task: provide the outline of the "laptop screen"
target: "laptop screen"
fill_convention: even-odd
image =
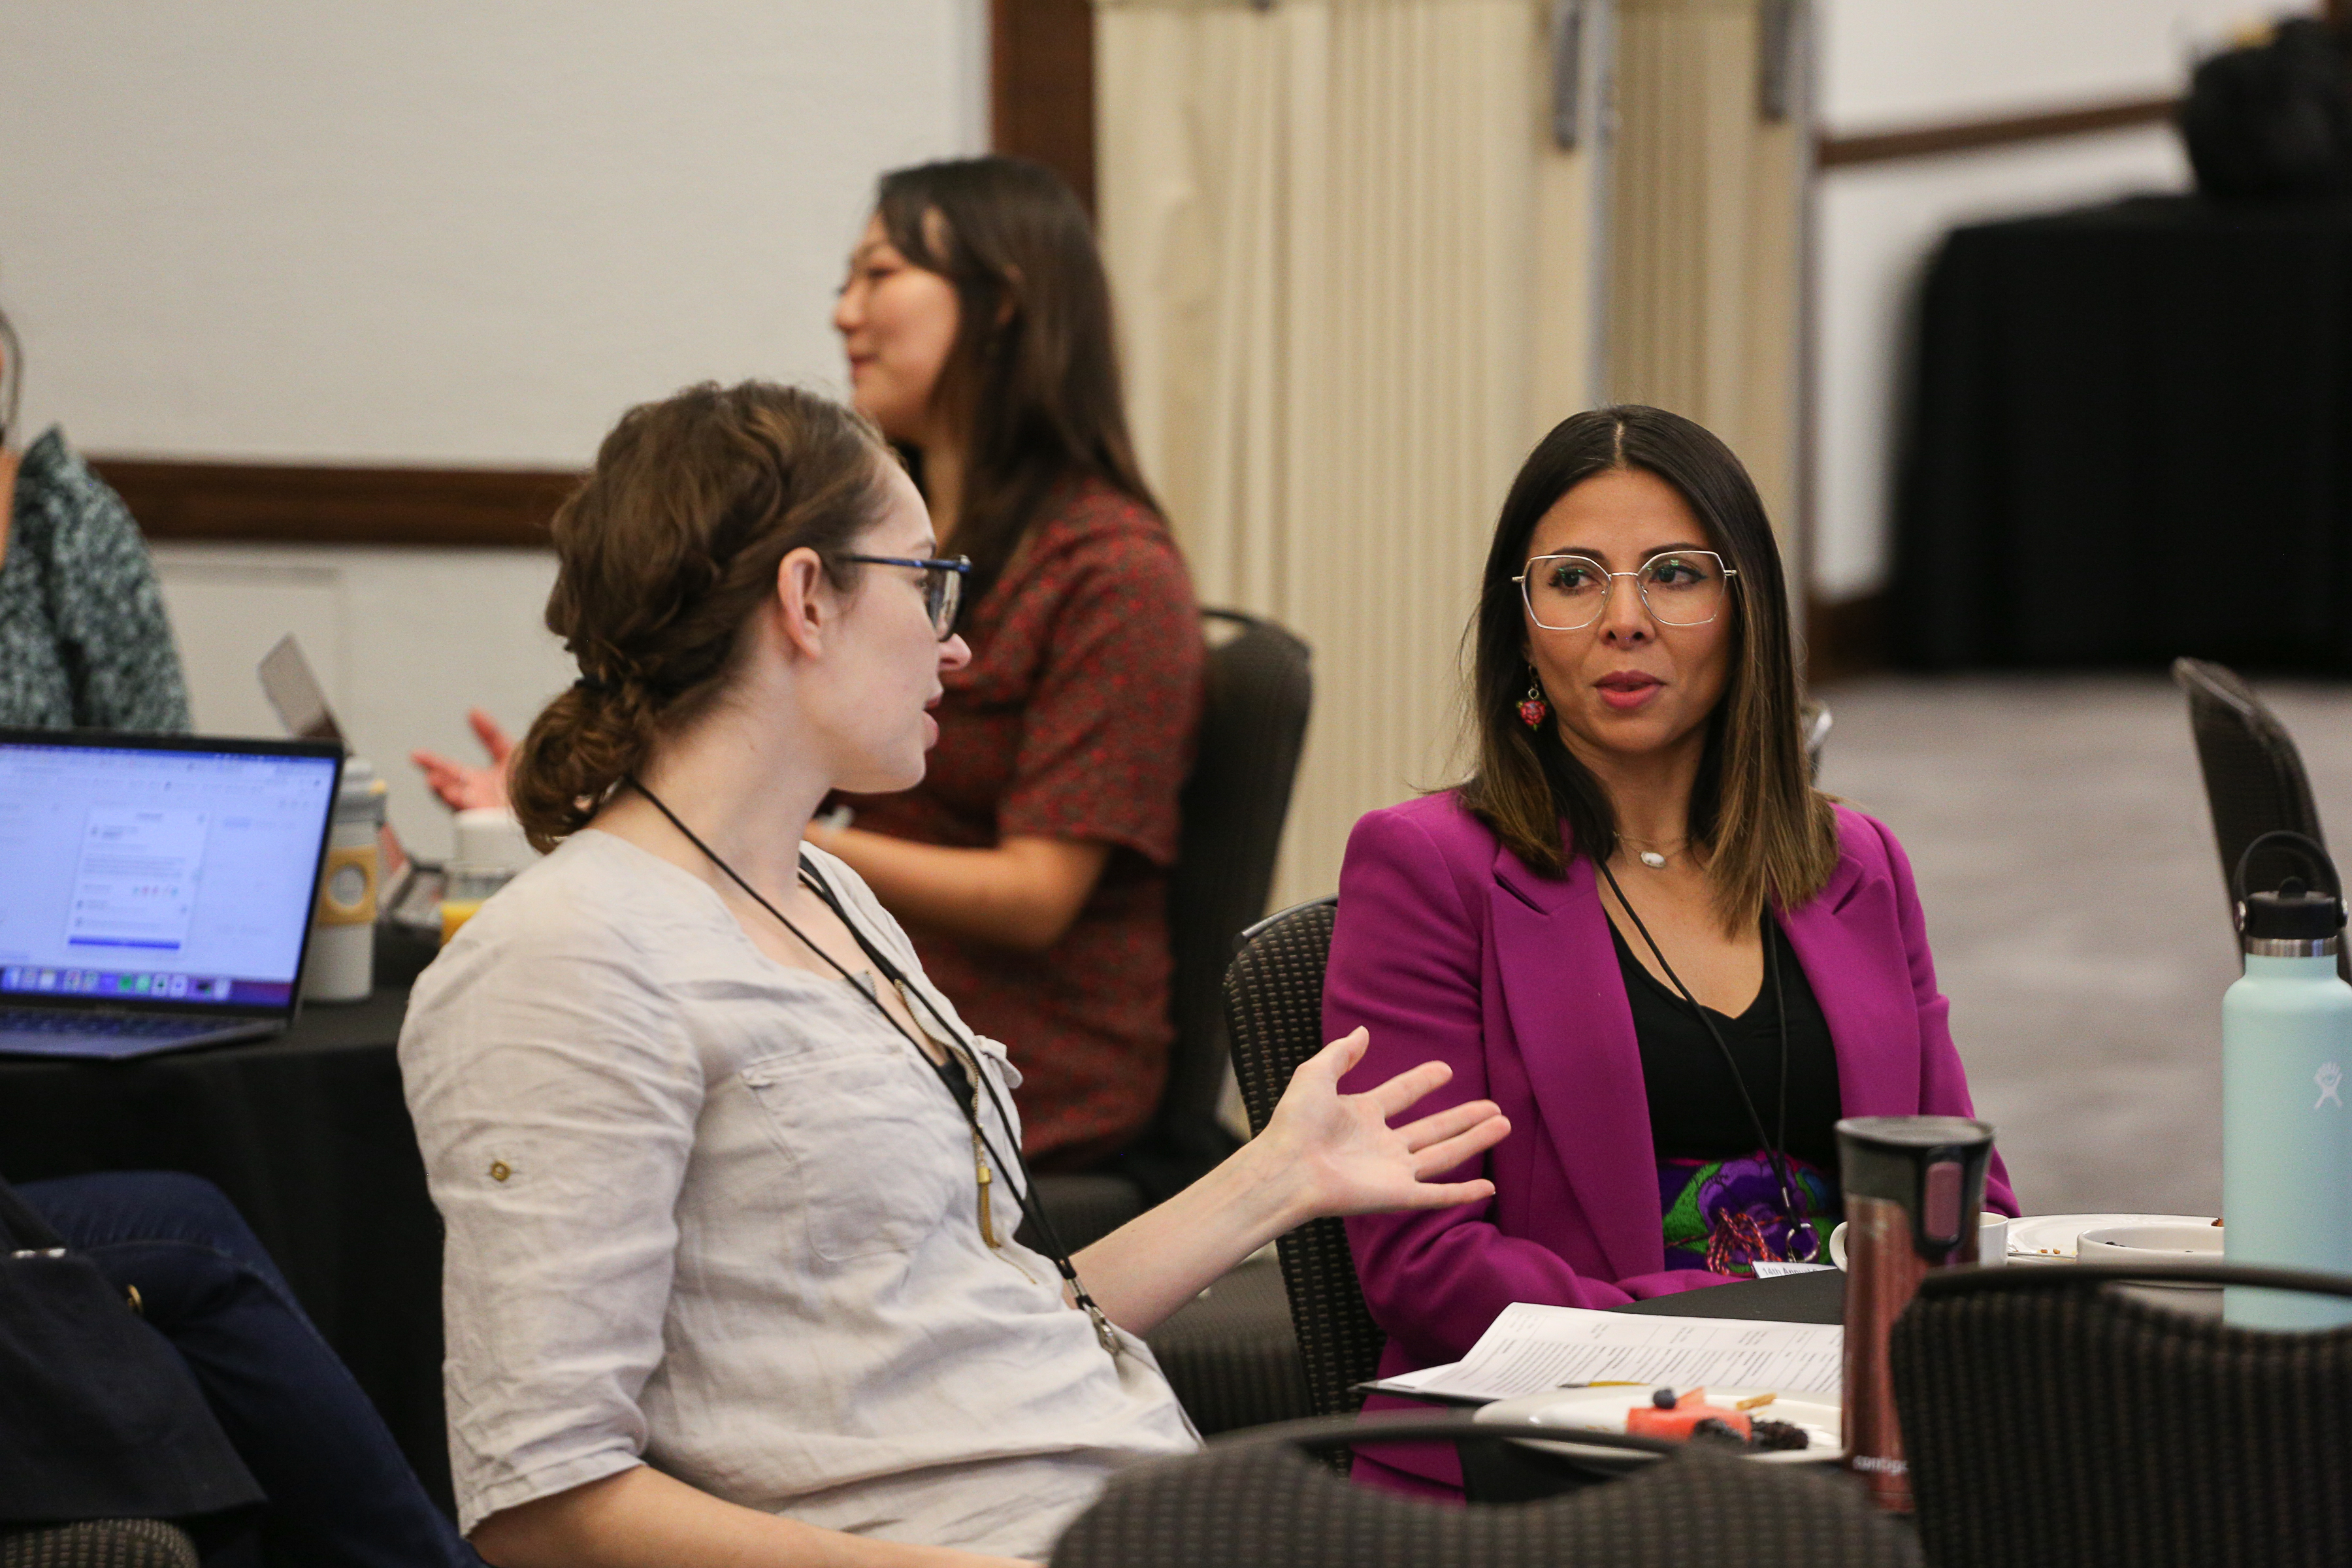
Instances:
[[[15,732],[0,736],[0,997],[269,1009],[292,1003],[340,766],[335,747],[299,743]]]

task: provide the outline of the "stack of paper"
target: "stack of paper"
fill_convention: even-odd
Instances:
[[[1385,1391],[1459,1401],[1494,1401],[1564,1386],[1600,1383],[1770,1388],[1789,1393],[1838,1394],[1842,1386],[1843,1328],[1834,1325],[1638,1315],[1521,1303],[1506,1308],[1462,1362],[1410,1373],[1375,1385]]]

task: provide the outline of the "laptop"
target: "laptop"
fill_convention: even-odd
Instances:
[[[269,1036],[291,1024],[341,763],[336,742],[0,729],[0,1054],[110,1060]]]
[[[348,753],[349,746],[322,687],[295,636],[289,633],[274,645],[257,668],[263,691],[289,734],[299,739],[333,742]],[[439,907],[444,883],[440,867],[412,860],[389,820],[378,829],[382,920],[439,939]]]
[[[299,739],[330,742],[347,748],[345,739],[326,696],[296,637],[289,633],[274,645],[257,668],[263,691],[289,733]]]

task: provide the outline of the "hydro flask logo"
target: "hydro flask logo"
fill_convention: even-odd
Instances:
[[[2315,1073],[2314,1079],[2320,1091],[2319,1099],[2315,1102],[2314,1110],[2320,1110],[2332,1100],[2340,1110],[2346,1107],[2338,1093],[2344,1076],[2336,1062],[2328,1062],[2321,1066]]]

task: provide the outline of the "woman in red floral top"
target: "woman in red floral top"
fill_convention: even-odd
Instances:
[[[1132,457],[1116,370],[1108,288],[1087,216],[1061,180],[1036,164],[994,157],[923,165],[886,175],[835,309],[858,406],[907,454],[925,489],[942,552],[971,557],[961,629],[974,651],[970,666],[946,675],[940,739],[922,784],[899,795],[850,799],[856,826],[811,835],[853,865],[911,932],[927,969],[979,1031],[1004,1041],[1024,1079],[1017,1093],[1029,1153],[1040,1169],[1077,1169],[1111,1154],[1143,1131],[1160,1096],[1171,1037],[1166,889],[1201,700],[1203,646],[1184,563]]]
[[[846,798],[856,826],[811,829],[810,838],[850,862],[910,933],[926,969],[978,1031],[1005,1042],[1024,1079],[1016,1093],[1028,1155],[1040,1171],[1097,1164],[1141,1133],[1160,1098],[1172,1035],[1166,890],[1202,695],[1204,648],[1186,567],[1135,462],[1118,379],[1108,286],[1087,214],[1057,175],[1024,160],[986,157],[906,168],[885,176],[835,307],[857,405],[906,456],[925,492],[941,552],[970,557],[960,628],[973,651],[969,666],[945,675],[938,744],[922,784],[899,795]],[[478,710],[470,717],[494,760],[488,770],[415,752],[433,786],[451,806],[503,804],[507,739]]]

